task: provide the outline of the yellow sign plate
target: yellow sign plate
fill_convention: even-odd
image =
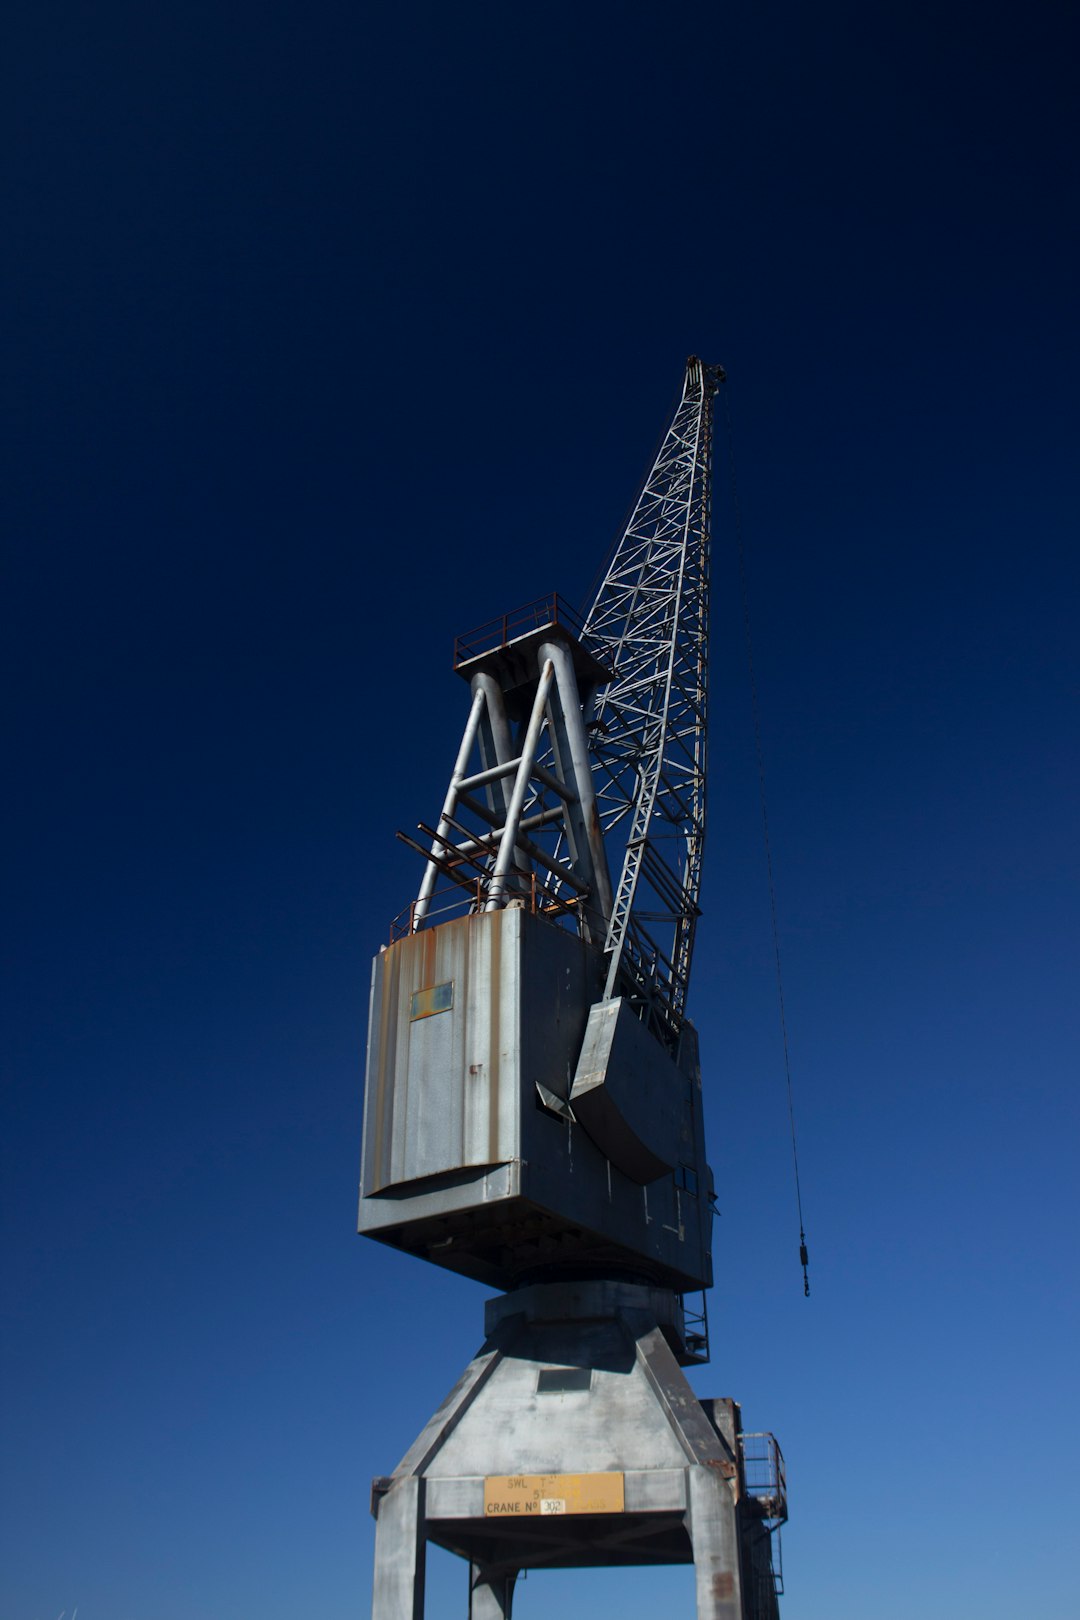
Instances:
[[[499,1517],[618,1513],[624,1512],[624,1475],[620,1472],[501,1476],[487,1476],[484,1482],[484,1516]]]

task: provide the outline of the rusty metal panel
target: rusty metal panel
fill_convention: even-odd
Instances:
[[[531,1109],[538,1083],[566,1097],[596,980],[595,958],[578,938],[514,908],[452,920],[396,942],[378,956],[374,966],[366,1089],[362,1188],[367,1195],[467,1168],[504,1163],[521,1156],[521,1109],[525,1099]]]
[[[636,1030],[682,1097],[676,1167],[644,1187],[622,1171],[574,1118],[571,1090],[589,1018],[601,989],[602,959],[584,939],[513,904],[508,909],[451,920],[398,941],[376,958],[372,987],[359,1230],[499,1288],[513,1287],[522,1275],[575,1263],[594,1269],[631,1266],[684,1292],[710,1284],[711,1179],[704,1156],[700,1077],[692,1028],[685,1024],[677,1069],[643,1028]]]
[[[519,917],[513,912],[457,919],[394,943],[375,960],[366,1090],[363,1186],[366,1194],[474,1166],[502,1163],[516,1157],[518,1137],[519,996],[517,982]]]

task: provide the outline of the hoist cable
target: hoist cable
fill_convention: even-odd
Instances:
[[[734,443],[729,394],[726,387],[723,391],[728,445],[731,487],[741,593],[742,614],[750,684],[753,725],[758,772],[762,822],[772,927],[780,1021],[781,1028],[800,1240],[799,1259],[803,1274],[804,1296],[809,1297],[808,1258],[802,1207],[790,1059],[782,976],[778,921],[768,817],[763,742],[752,642],[748,581],[734,450]]]

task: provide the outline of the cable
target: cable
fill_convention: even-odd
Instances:
[[[781,1027],[800,1239],[799,1258],[803,1274],[804,1296],[809,1298],[808,1256],[802,1208],[789,1048],[782,977],[777,911],[768,819],[764,758],[759,704],[753,654],[748,583],[738,489],[729,393],[723,389],[742,607],[742,611],[751,693],[751,701],[756,752],[775,959],[780,1023]]]

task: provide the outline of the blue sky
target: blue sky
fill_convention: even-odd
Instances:
[[[3,1620],[174,1620],[366,1613],[372,1560],[369,1477],[389,1471],[480,1341],[484,1290],[354,1237],[368,963],[419,880],[393,830],[437,813],[464,716],[449,658],[453,635],[553,587],[580,601],[635,491],[693,352],[726,365],[746,538],[813,1295],[803,1300],[727,467],[716,467],[710,849],[690,1011],[701,1028],[711,1157],[719,1188],[711,1362],[695,1387],[741,1399],[748,1426],[776,1430],[789,1463],[785,1620],[1077,1613],[1062,1537],[1075,1516],[1077,1119],[1077,634],[1075,17],[1065,7],[725,6],[439,7],[61,5],[35,0],[9,24],[6,313],[7,1003],[4,1157]],[[518,1618],[689,1606],[686,1570],[638,1576],[535,1577],[520,1589]],[[428,1614],[465,1613],[464,1569],[433,1558]]]

